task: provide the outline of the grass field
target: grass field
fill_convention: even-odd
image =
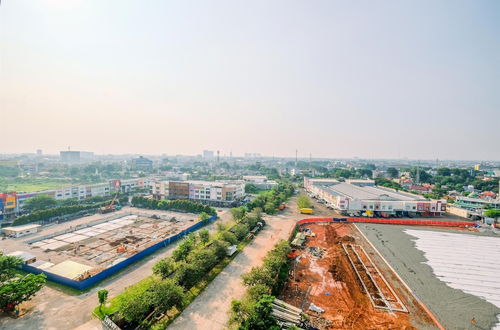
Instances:
[[[5,192],[33,192],[42,190],[46,190],[58,188],[62,187],[66,185],[71,184],[70,183],[58,181],[34,181],[36,182],[14,183],[7,183],[0,186],[0,193]]]

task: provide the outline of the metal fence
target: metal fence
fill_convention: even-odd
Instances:
[[[126,259],[117,264],[110,267],[97,274],[82,281],[78,281],[64,277],[27,265],[22,265],[22,270],[36,274],[44,273],[47,277],[48,280],[79,290],[85,290],[106,279],[134,263],[152,254],[162,248],[192,232],[204,226],[206,224],[200,221],[190,227],[183,230],[179,233],[153,245]],[[208,223],[212,222],[217,219],[217,216],[213,216],[208,219]]]

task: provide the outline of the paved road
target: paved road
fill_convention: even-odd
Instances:
[[[189,329],[218,330],[224,328],[229,318],[230,305],[232,300],[242,298],[245,292],[245,288],[241,280],[241,275],[249,271],[253,267],[261,265],[263,257],[269,252],[280,239],[288,239],[291,232],[296,221],[305,217],[296,212],[296,206],[294,198],[287,211],[279,215],[265,218],[267,225],[264,230],[260,232],[252,242],[246,246],[242,252],[233,260],[183,312],[168,328],[182,330]]]
[[[70,330],[79,327],[79,329],[95,329],[96,323],[92,321],[92,311],[98,303],[97,298],[97,291],[103,288],[108,289],[110,298],[114,297],[127,287],[139,281],[152,274],[152,267],[159,259],[170,255],[180,241],[179,241],[127,268],[125,270],[102,282],[96,287],[82,294],[76,294],[62,288],[49,282],[31,301],[27,303],[29,307],[27,313],[18,319],[14,319],[9,317],[0,317],[0,329],[19,330],[43,329],[52,330]],[[221,221],[226,222],[230,221],[230,212],[226,210],[218,215],[222,218],[206,227],[211,231],[215,231],[217,222]],[[69,226],[68,223],[63,226]]]

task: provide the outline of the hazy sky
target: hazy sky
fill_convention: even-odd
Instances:
[[[293,156],[298,148],[299,156],[338,157],[473,159],[500,160],[500,1],[439,1],[313,1],[274,0],[228,1],[32,0],[2,0],[0,11],[0,153],[34,152],[38,147],[51,154],[70,147],[97,153],[196,154],[205,149],[221,150],[222,154],[252,152],[280,156]]]

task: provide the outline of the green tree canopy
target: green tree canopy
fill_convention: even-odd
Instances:
[[[302,194],[298,196],[297,202],[298,208],[311,208],[312,206],[312,204],[310,198],[306,195]]]
[[[8,256],[0,255],[0,310],[6,310],[11,309],[22,302],[29,300],[42,288],[46,280],[46,276],[43,274],[30,274],[24,275],[18,272],[17,269],[23,262],[20,258]]]
[[[49,209],[50,208],[56,207],[58,204],[57,200],[54,197],[43,194],[42,195],[38,195],[28,199],[24,202],[23,207],[26,210],[32,212],[32,211]]]
[[[387,170],[387,174],[388,174],[390,178],[397,178],[399,176],[399,172],[396,168],[392,167],[389,167]]]

